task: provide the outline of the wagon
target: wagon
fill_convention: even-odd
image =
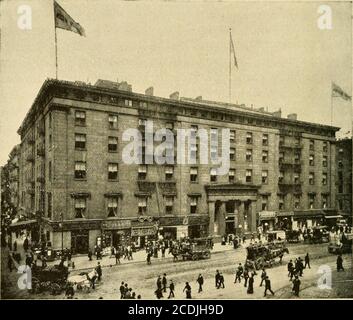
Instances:
[[[289,252],[288,248],[286,248],[284,241],[276,241],[266,244],[259,244],[251,245],[246,248],[247,252],[247,258],[246,256],[245,266],[249,269],[253,269],[258,270],[265,267],[272,267],[275,263],[275,259],[279,258],[280,263],[284,254]]]
[[[191,240],[182,243],[179,247],[176,247],[171,250],[173,257],[174,255],[174,260],[178,260],[178,257],[181,256],[183,260],[194,260],[207,259],[211,257],[212,238],[199,238]]]
[[[66,282],[69,272],[67,267],[62,265],[56,265],[52,266],[48,266],[44,268],[36,266],[32,267],[32,293],[39,293],[49,291],[54,295],[60,294],[64,290],[66,286]]]

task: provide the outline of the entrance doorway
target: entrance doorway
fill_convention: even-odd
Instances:
[[[89,246],[89,231],[87,230],[74,230],[76,231],[71,231],[71,246],[74,253],[83,254],[88,252]]]

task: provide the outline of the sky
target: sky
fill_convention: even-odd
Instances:
[[[352,89],[352,11],[350,2],[230,2],[210,1],[198,2],[89,0],[56,0],[85,29],[86,37],[57,28],[58,79],[95,83],[97,79],[127,81],[132,85],[133,91],[142,93],[150,86],[154,86],[155,96],[168,97],[173,91],[179,91],[182,97],[203,96],[203,99],[228,102],[229,32],[231,27],[239,69],[232,67],[232,102],[257,107],[264,107],[271,111],[282,109],[282,118],[291,113],[297,113],[300,120],[324,124],[331,124],[331,80],[351,95]],[[20,142],[17,131],[45,79],[55,77],[55,54],[53,2],[49,0],[4,0],[0,2],[1,18],[0,87],[0,166],[5,163],[13,146]],[[352,130],[352,107],[350,102],[336,97],[333,101],[333,125],[341,127],[340,135]],[[332,30],[322,30],[317,27],[318,7],[322,4],[329,4],[332,10]],[[32,11],[32,30],[21,30],[18,26],[18,6],[29,5]]]

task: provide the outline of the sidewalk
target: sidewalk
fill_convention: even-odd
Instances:
[[[87,255],[77,255],[72,257],[71,261],[75,263],[75,269],[69,268],[69,271],[77,271],[91,269],[95,268],[97,265],[98,261],[102,267],[110,267],[116,264],[115,257],[105,256],[100,260],[97,260],[95,256],[92,257],[92,261],[89,260]],[[138,251],[133,254],[133,260],[129,260],[120,258],[121,265],[124,265],[134,263],[146,263],[146,251],[143,249]],[[214,247],[210,254],[221,252],[235,250],[242,250],[242,245],[237,249],[233,249],[233,245],[222,245],[219,243],[213,245]],[[161,251],[158,258],[152,258],[152,264],[154,260],[162,261],[165,260],[169,260],[173,258],[171,254],[168,254],[168,250],[167,250],[164,258],[161,257]],[[48,265],[58,264],[60,262],[57,260],[51,262],[47,262]],[[39,260],[38,262],[39,266],[41,263]],[[67,260],[64,264],[67,265]]]

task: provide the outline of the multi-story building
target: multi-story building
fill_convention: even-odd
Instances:
[[[352,138],[344,138],[346,139],[337,140],[336,145],[337,183],[336,181],[336,196],[337,206],[339,214],[351,221],[352,217]]]
[[[84,252],[98,243],[109,245],[132,239],[143,245],[149,237],[156,237],[158,233],[166,238],[197,237],[206,235],[221,236],[226,233],[242,234],[256,231],[258,227],[273,228],[275,223],[288,224],[295,228],[312,223],[326,209],[335,207],[335,133],[339,128],[299,121],[294,114],[282,119],[280,111],[272,113],[244,106],[208,101],[199,97],[195,99],[180,98],[178,92],[173,93],[169,99],[153,96],[153,88],[147,89],[145,94],[134,93],[128,83],[116,83],[100,80],[94,85],[77,82],[46,80],[18,131],[21,136],[20,181],[20,202],[27,212],[37,215],[40,221],[42,237],[51,241],[54,248],[71,247],[76,252]],[[213,163],[177,164],[160,165],[154,164],[128,164],[121,159],[127,143],[122,134],[131,128],[139,129],[143,137],[147,120],[153,121],[154,129],[168,128],[176,135],[179,129],[190,129],[196,136],[199,129],[206,129],[210,137],[217,137],[217,129],[228,128],[230,132],[230,168],[225,175],[217,175]],[[190,148],[190,152],[199,157],[203,150],[199,138]],[[140,153],[144,155],[150,152],[142,147]],[[210,157],[218,151],[211,148]]]
[[[10,199],[11,203],[16,210],[18,209],[19,203],[19,166],[20,146],[16,145],[11,151],[9,155],[9,159],[7,163],[8,168],[9,172],[9,183]]]

